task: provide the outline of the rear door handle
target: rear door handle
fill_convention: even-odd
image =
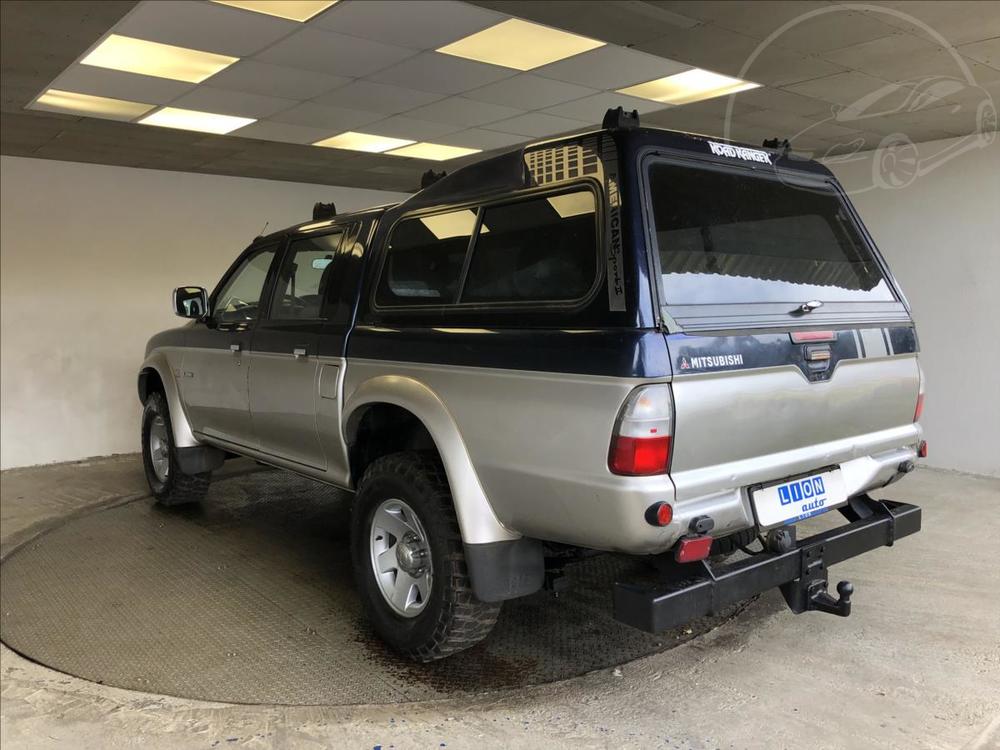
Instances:
[[[293,349],[293,354],[295,358],[301,358],[307,356],[307,351],[305,347],[297,347]]]

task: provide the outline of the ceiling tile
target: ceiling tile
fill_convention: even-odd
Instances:
[[[222,89],[201,85],[170,104],[176,107],[242,117],[263,118],[294,107],[299,103],[295,100]]]
[[[165,104],[194,88],[195,84],[91,66],[74,65],[61,74],[49,87],[64,90],[131,101],[141,101],[156,104]]]
[[[871,15],[849,9],[845,7],[832,6],[824,12],[811,16],[796,23],[775,38],[773,44],[782,47],[810,54],[815,54],[863,43],[891,35],[895,30]]]
[[[700,21],[673,12],[657,4],[643,0],[616,0],[612,2],[597,3],[592,0],[560,0],[556,2],[539,2],[535,0],[505,0],[490,4],[510,15],[555,27],[568,29],[572,24],[572,32],[623,46],[629,46],[661,34],[664,28],[688,29],[697,25]]]
[[[613,92],[602,92],[597,94],[555,106],[544,109],[545,113],[592,123],[600,123],[608,109],[615,108],[621,106],[627,111],[637,110],[641,114],[647,113],[663,109],[669,106],[662,103],[624,95]]]
[[[371,81],[392,84],[419,90],[437,92],[447,94],[458,94],[514,75],[515,71],[497,66],[476,62],[434,52],[425,52],[398,65],[368,76]]]
[[[488,129],[500,132],[531,137],[540,137],[588,127],[589,122],[559,117],[539,112],[532,112],[521,116],[490,124]]]
[[[808,12],[830,7],[826,0],[754,0],[754,2],[733,2],[729,0],[689,0],[678,2],[668,0],[657,3],[661,6],[674,12],[693,17],[742,34],[763,38],[780,28],[784,24],[799,18]]]
[[[525,136],[475,128],[470,128],[447,136],[448,144],[464,147],[480,149],[484,151],[507,147],[525,142]]]
[[[467,98],[528,110],[539,109],[598,93],[595,89],[561,81],[540,77],[526,72],[513,77],[475,89],[464,94]]]
[[[282,123],[266,120],[262,120],[233,132],[231,135],[261,140],[303,144],[312,144],[333,135],[332,129],[316,128]]]
[[[331,75],[319,72],[286,67],[264,63],[253,60],[242,60],[212,77],[209,82],[214,86],[236,91],[268,95],[278,95],[285,98],[300,100],[311,99],[349,82],[349,77]]]
[[[737,102],[741,105],[750,105],[756,108],[772,110],[806,116],[829,114],[831,107],[830,102],[780,89],[763,86],[758,88],[739,93]]]
[[[177,0],[158,2],[148,0],[141,3],[115,27],[115,33],[168,44],[240,57],[251,55],[282,38],[301,26],[297,23],[262,14],[248,13],[214,3]]]
[[[637,49],[659,56],[684,62],[690,65],[733,76],[739,76],[743,67],[758,45],[758,41],[750,37],[712,25],[705,24],[691,29],[672,29],[657,38],[637,45]]]
[[[396,115],[365,126],[364,132],[398,138],[410,139],[416,141],[432,141],[448,134],[461,130],[462,126],[454,124],[434,122]]]
[[[933,35],[928,32],[928,28],[952,44],[959,44],[1000,37],[1000,13],[996,11],[997,3],[974,0],[943,2],[932,0],[884,0],[876,7],[870,6],[864,11],[880,21],[925,39],[934,39]]]
[[[444,98],[444,94],[421,91],[363,80],[357,80],[335,90],[315,98],[316,103],[338,106],[346,106],[368,111],[394,114],[425,105]]]
[[[412,50],[360,38],[307,27],[295,33],[256,56],[255,60],[291,67],[317,71],[337,76],[361,77],[392,65],[413,55]]]
[[[609,45],[533,70],[539,76],[584,85],[600,89],[614,89],[666,76],[686,70],[692,66],[638,51]]]
[[[408,117],[435,122],[454,124],[460,127],[473,127],[510,118],[525,113],[522,109],[487,103],[459,97],[451,97],[407,112]]]
[[[377,2],[341,2],[312,22],[317,26],[337,32],[414,49],[431,50],[501,22],[507,17],[501,14],[465,3],[448,0],[381,0]]]
[[[881,38],[853,45],[825,53],[822,57],[850,69],[881,77],[895,74],[905,69],[915,56],[933,56],[944,50],[941,46],[925,39],[918,38],[905,33],[898,32]],[[955,64],[952,60],[950,65],[938,72],[944,74],[958,72]]]
[[[965,57],[982,63],[993,68],[1000,70],[1000,37],[995,38],[963,45],[958,48],[959,53]]]
[[[785,90],[845,106],[852,105],[863,99],[875,96],[878,91],[879,110],[891,109],[904,103],[910,92],[909,88],[890,83],[856,71],[847,72],[786,86]]]
[[[316,104],[312,102],[306,102],[271,117],[274,121],[311,127],[338,129],[352,129],[380,119],[382,115],[378,113],[340,108]]]

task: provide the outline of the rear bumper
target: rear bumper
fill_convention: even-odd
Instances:
[[[614,587],[614,615],[619,621],[648,632],[659,632],[703,616],[717,613],[726,607],[773,588],[781,586],[790,606],[797,612],[820,607],[811,607],[804,588],[814,591],[818,585],[825,591],[826,570],[829,566],[882,546],[892,546],[897,539],[920,531],[921,509],[915,505],[863,498],[854,500],[840,511],[851,521],[845,525],[799,541],[791,551],[778,554],[761,554],[715,568],[706,561],[679,566],[672,570],[672,580],[649,584],[616,583]]]

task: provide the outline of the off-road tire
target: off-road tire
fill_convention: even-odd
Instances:
[[[143,410],[141,436],[143,465],[147,481],[156,503],[163,506],[176,506],[202,502],[210,485],[211,471],[192,475],[182,473],[179,466],[167,402],[163,393],[155,391],[146,398]],[[150,442],[150,430],[152,422],[158,415],[165,420],[168,447],[169,467],[166,478],[161,481],[157,476],[152,464]]]
[[[444,470],[436,455],[419,452],[403,452],[380,457],[368,467],[360,481],[352,511],[351,534],[351,552],[355,578],[364,609],[375,631],[391,648],[416,661],[427,662],[441,659],[476,645],[490,633],[500,612],[501,604],[480,602],[473,594],[456,514]],[[370,542],[371,521],[376,510],[386,499],[401,499],[414,510],[423,524],[431,552],[432,570],[431,594],[424,609],[414,617],[403,617],[395,613],[381,594],[371,563]]]

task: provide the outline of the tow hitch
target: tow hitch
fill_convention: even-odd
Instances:
[[[838,583],[836,598],[828,592],[828,567],[881,546],[892,546],[896,540],[920,531],[921,509],[916,505],[887,501],[878,501],[859,495],[837,510],[848,520],[847,524],[798,541],[793,536],[767,552],[714,568],[708,560],[681,565],[664,560],[656,583],[637,583],[617,582],[614,587],[614,613],[617,620],[649,632],[657,632],[686,623],[695,618],[718,613],[725,607],[778,586],[792,612],[820,611],[844,617],[850,615],[853,586],[848,580]]]
[[[838,595],[836,599],[828,593],[827,569],[824,559],[824,545],[819,544],[801,550],[801,569],[799,579],[780,585],[781,591],[790,609],[797,614],[807,611],[814,610],[845,617],[851,614],[851,597],[855,587],[848,581],[841,581],[837,586]]]

